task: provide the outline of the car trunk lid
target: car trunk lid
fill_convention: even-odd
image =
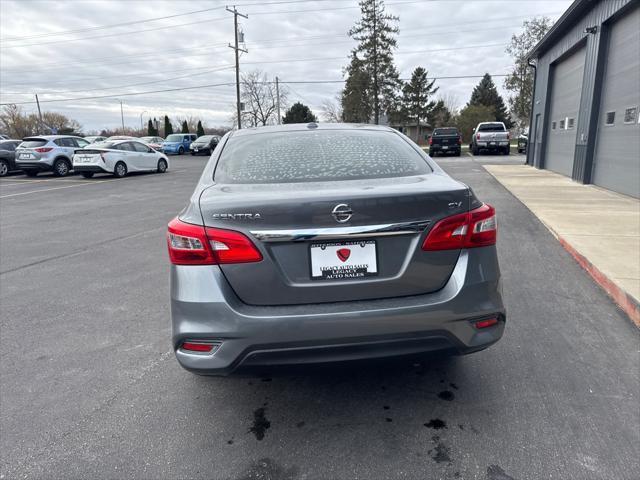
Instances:
[[[254,305],[279,305],[349,301],[423,294],[441,289],[449,278],[459,255],[459,250],[425,252],[420,247],[427,232],[439,219],[469,210],[469,192],[467,187],[444,175],[432,173],[417,176],[326,182],[264,184],[216,184],[205,190],[199,201],[205,226],[239,231],[248,236],[263,254],[263,261],[252,263],[226,264],[219,266],[235,292],[243,302]]]

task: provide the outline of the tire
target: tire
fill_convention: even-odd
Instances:
[[[197,154],[195,152],[191,152],[191,156],[195,156]]]
[[[53,171],[54,175],[60,177],[64,177],[68,175],[71,169],[69,163],[66,159],[59,159],[54,162],[53,167]]]
[[[116,178],[122,178],[126,176],[127,174],[127,167],[125,163],[121,161],[118,161],[114,167],[114,171],[113,173]]]
[[[94,176],[94,172],[81,172],[82,177],[86,178],[88,179],[93,177]]]
[[[166,160],[162,159],[159,159],[157,165],[157,173],[165,173],[168,167]]]
[[[479,151],[477,147],[476,146],[472,146],[472,153],[474,156],[479,155]]]
[[[506,147],[503,153],[508,156],[510,155],[510,147]]]
[[[181,145],[181,147],[179,147],[178,152],[179,155],[183,155],[184,153],[184,149]]]
[[[36,170],[24,170],[24,173],[29,177],[35,177],[37,176],[39,172]]]
[[[461,155],[461,150],[458,150],[455,155],[458,157],[462,156]]]
[[[7,175],[9,171],[9,166],[7,161],[5,160],[0,160],[0,177],[3,177]]]

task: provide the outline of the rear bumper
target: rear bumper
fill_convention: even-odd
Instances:
[[[500,279],[495,246],[462,251],[451,277],[443,289],[430,294],[374,300],[306,305],[261,307],[243,304],[236,296],[217,266],[171,266],[171,288],[172,340],[178,362],[186,369],[202,374],[228,374],[240,366],[296,364],[377,358],[448,350],[464,354],[484,349],[500,339],[504,331],[505,309],[502,301]],[[187,353],[179,348],[183,341],[201,339],[222,342],[214,354],[199,354]],[[499,315],[501,320],[496,326],[480,330],[476,329],[470,320]]]
[[[16,161],[16,168],[22,170],[52,171],[53,169],[52,165],[45,162],[31,161]]]
[[[447,145],[447,148],[445,149],[440,145],[430,145],[429,148],[429,152],[457,152],[461,150],[461,145]]]
[[[78,164],[73,167],[74,171],[79,173],[83,172],[104,173],[112,173],[112,172],[104,168],[97,165],[82,165]]]

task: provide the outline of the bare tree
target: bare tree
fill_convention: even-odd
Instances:
[[[12,138],[20,139],[38,132],[38,121],[36,115],[28,115],[24,114],[20,106],[13,104],[4,106],[0,115],[0,130],[4,133]]]
[[[322,104],[322,116],[325,122],[330,123],[343,123],[343,114],[342,109],[340,105],[340,96],[335,100],[326,99]]]
[[[274,82],[268,80],[266,73],[259,70],[255,70],[242,75],[241,82],[241,101],[244,105],[244,109],[242,113],[242,122],[244,126],[251,127],[268,125],[277,123],[277,100],[276,87]],[[280,107],[283,113],[288,107],[287,97],[289,92],[284,85],[280,85]],[[233,120],[236,118],[234,113]]]

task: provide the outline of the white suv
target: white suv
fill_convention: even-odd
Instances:
[[[80,137],[60,135],[48,135],[42,136],[26,137],[16,149],[15,159],[16,167],[24,171],[26,175],[33,177],[42,171],[52,171],[57,176],[65,176],[71,171],[73,163],[72,160],[75,150],[89,145],[89,142]]]

